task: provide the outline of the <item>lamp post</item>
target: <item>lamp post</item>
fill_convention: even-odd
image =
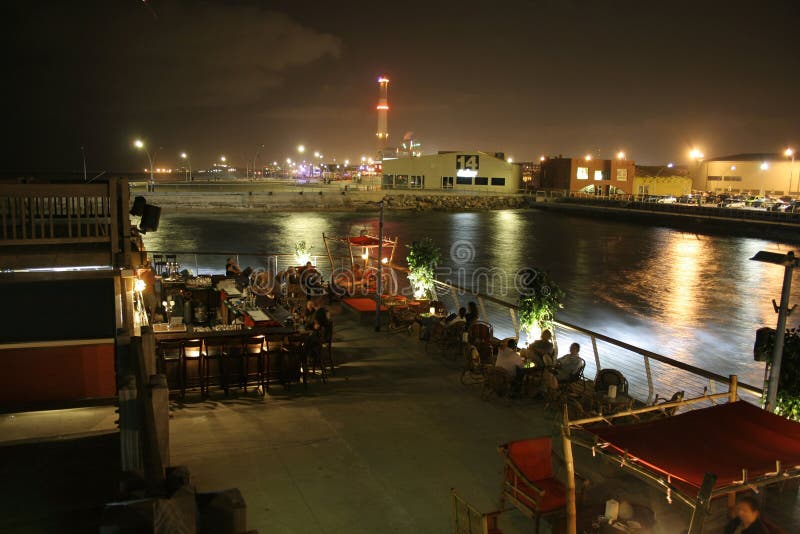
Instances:
[[[689,158],[695,163],[694,170],[694,177],[699,179],[699,173],[700,167],[704,158],[703,152],[697,148],[692,148],[689,153]],[[706,192],[708,189],[708,173],[706,173],[706,178],[704,188]],[[693,180],[692,180],[694,185],[694,178]]]
[[[775,410],[781,367],[786,326],[788,315],[794,310],[795,306],[790,309],[788,305],[790,294],[793,269],[800,266],[800,259],[796,258],[794,252],[789,252],[785,254],[763,251],[759,251],[751,260],[784,266],[785,270],[779,306],[772,300],[774,309],[778,316],[775,339],[773,347],[772,361],[767,363],[765,378],[766,384],[764,389],[765,403],[765,409],[771,412]]]
[[[765,196],[765,186],[766,172],[769,168],[769,164],[765,161],[760,164],[761,176],[761,185],[760,196],[763,197]]]
[[[192,179],[192,174],[191,161],[189,156],[186,152],[182,152],[180,155],[182,159],[186,160],[188,167],[188,174],[186,178],[186,181],[191,181]]]
[[[253,168],[252,166],[253,174],[253,181],[255,181],[256,176],[255,169],[256,163],[258,158],[259,158],[261,150],[264,148],[264,144],[261,144],[257,149],[252,161],[253,163]]]
[[[143,150],[148,158],[150,169],[150,185],[149,189],[154,190],[155,183],[154,176],[154,164],[153,159],[150,153],[145,146],[145,144],[140,139],[134,140],[134,146],[139,150]]]
[[[83,165],[83,174],[84,182],[88,181],[87,180],[87,170],[85,153],[84,146],[81,146],[82,159]],[[791,181],[791,176],[790,179]]]
[[[789,175],[789,184],[788,188],[787,195],[791,195],[791,191],[793,178],[794,165],[795,161],[795,151],[791,147],[787,147],[784,152],[784,154],[787,158],[791,158],[790,170]]]
[[[376,291],[377,293],[376,304],[375,332],[380,331],[381,321],[381,303],[383,287],[382,279],[383,269],[383,238],[384,216],[384,202],[382,199],[379,203],[380,207],[378,241],[379,239],[378,248],[377,276]]]

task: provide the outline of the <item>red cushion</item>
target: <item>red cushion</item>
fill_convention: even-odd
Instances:
[[[508,471],[509,483],[513,484],[514,478],[517,478],[516,486],[520,493],[512,494],[515,498],[533,510],[545,513],[564,507],[566,504],[566,494],[565,487],[557,480],[553,478],[549,478],[532,481],[539,490],[543,490],[544,494],[540,496],[533,488],[520,479],[518,479],[513,471]]]

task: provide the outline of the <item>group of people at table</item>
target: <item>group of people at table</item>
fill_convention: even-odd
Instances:
[[[556,348],[552,340],[552,332],[546,329],[541,332],[541,337],[527,348],[519,350],[516,339],[511,338],[500,341],[494,366],[505,370],[512,379],[512,386],[515,393],[521,392],[526,377],[533,374],[541,377],[541,384],[543,391],[559,389],[559,382],[565,382],[575,375],[585,363],[580,354],[580,346],[577,342],[570,345],[569,353],[558,358],[556,354]],[[461,307],[458,311],[438,320],[436,316],[430,316],[421,321],[421,330],[420,339],[427,341],[433,336],[440,335],[449,327],[460,324],[468,331],[471,325],[481,318],[476,302],[470,302],[467,307]]]

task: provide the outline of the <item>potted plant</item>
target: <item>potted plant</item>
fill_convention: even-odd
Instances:
[[[555,281],[550,279],[547,273],[536,268],[526,269],[525,276],[520,278],[521,282],[519,289],[520,293],[518,301],[518,314],[521,328],[527,335],[529,341],[537,339],[543,329],[553,329],[553,324],[557,310],[563,307],[562,301],[564,293]]]
[[[421,299],[426,298],[435,299],[436,295],[434,282],[435,282],[436,267],[441,259],[441,252],[431,238],[424,238],[408,245],[409,252],[406,258],[409,270],[408,278],[413,290],[413,295],[415,299]]]
[[[311,256],[310,252],[312,247],[303,240],[295,243],[295,256],[296,264],[300,266],[304,266],[310,260]]]
[[[800,328],[788,329],[785,334],[782,361],[775,409],[775,413],[796,421],[800,421]]]

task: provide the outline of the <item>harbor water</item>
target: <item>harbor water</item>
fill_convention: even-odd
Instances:
[[[386,211],[385,235],[401,239],[397,257],[405,258],[405,244],[428,236],[442,247],[441,277],[515,303],[514,280],[523,267],[546,269],[567,293],[560,319],[722,375],[738,374],[741,380],[760,387],[763,377],[763,365],[753,361],[752,348],[756,328],[777,322],[771,299],[779,299],[783,268],[749,260],[759,249],[785,252],[793,248],[787,244],[751,238],[700,235],[663,228],[533,210],[507,210],[463,213]],[[341,236],[376,230],[378,213],[324,212],[259,213],[241,212],[220,214],[164,213],[158,231],[144,236],[147,250],[219,252],[223,255],[181,259],[187,269],[223,273],[226,253],[239,252],[240,265],[264,266],[264,255],[293,252],[296,241],[306,241],[319,262],[327,262],[322,234]],[[790,303],[800,303],[800,281],[795,280]],[[559,350],[565,352],[570,339],[560,335]],[[788,326],[797,327],[798,317],[791,317]],[[499,325],[495,335],[509,335]],[[589,361],[591,347],[582,351]]]

